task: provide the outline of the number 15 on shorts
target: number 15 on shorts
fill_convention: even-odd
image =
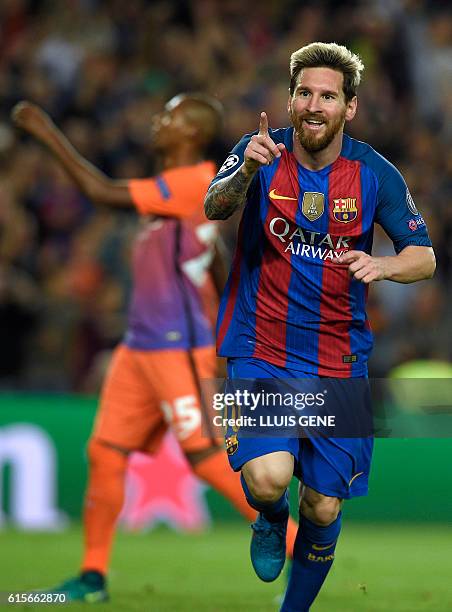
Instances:
[[[161,401],[161,408],[167,423],[171,425],[178,440],[184,440],[194,433],[200,427],[201,421],[201,416],[198,399],[195,395],[189,395],[176,398],[171,403],[166,401]]]

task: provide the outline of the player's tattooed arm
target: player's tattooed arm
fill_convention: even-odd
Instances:
[[[248,188],[255,173],[247,174],[242,165],[234,174],[219,181],[210,188],[206,196],[204,204],[205,213],[208,219],[215,220],[213,219],[222,220],[229,218],[244,202]]]
[[[263,111],[260,116],[259,132],[251,137],[244,152],[244,162],[233,175],[219,181],[209,189],[205,201],[205,214],[210,219],[226,219],[242,205],[245,200],[246,194],[254,176],[261,166],[270,165],[275,159],[280,157],[285,147],[283,143],[275,144],[269,134],[268,117]]]

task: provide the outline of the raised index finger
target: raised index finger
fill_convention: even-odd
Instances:
[[[267,116],[265,112],[261,112],[260,116],[259,131],[259,135],[263,136],[267,136],[269,135],[268,130],[268,120]]]

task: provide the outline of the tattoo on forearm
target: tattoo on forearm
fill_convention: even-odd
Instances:
[[[216,183],[209,191],[205,199],[204,207],[206,216],[210,219],[215,219],[224,220],[231,216],[240,205],[244,202],[247,190],[253,177],[248,177],[239,170],[231,176]]]

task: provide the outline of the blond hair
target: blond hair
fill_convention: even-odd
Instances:
[[[298,76],[304,68],[317,67],[328,67],[343,73],[343,89],[345,97],[347,101],[351,100],[356,94],[357,88],[361,80],[361,73],[364,69],[364,65],[358,55],[352,52],[344,46],[333,43],[314,42],[299,49],[292,54],[290,60],[290,94],[293,95],[295,89]]]

